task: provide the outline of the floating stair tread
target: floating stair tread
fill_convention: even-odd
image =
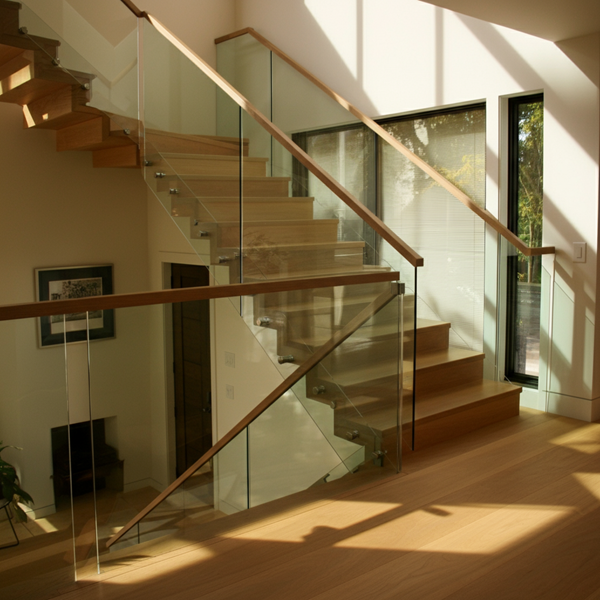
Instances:
[[[180,178],[191,181],[211,181],[215,180],[220,181],[239,181],[239,177],[227,175],[205,175],[192,174],[188,175],[167,175],[166,179],[173,178],[177,179]],[[289,177],[279,177],[257,176],[244,176],[242,181],[261,181],[288,182],[292,179]]]
[[[56,56],[56,49],[62,44],[58,40],[35,36],[26,37],[23,35],[17,33],[13,34],[5,33],[0,35],[0,46],[6,46],[23,50],[40,50],[39,45],[49,48],[54,48],[53,56]],[[2,56],[2,52],[0,50],[0,56]]]
[[[445,415],[461,411],[477,403],[485,402],[502,396],[520,392],[522,388],[508,383],[487,380],[483,380],[463,387],[456,388],[422,399],[417,399],[416,406],[416,421],[423,421],[430,420]]]
[[[363,270],[358,271],[356,265],[349,265],[347,266],[338,266],[327,269],[317,269],[305,271],[299,271],[295,270],[291,273],[295,279],[319,277],[330,275],[362,275],[375,272],[382,272],[373,267],[365,266]],[[267,280],[284,280],[290,277],[282,277],[278,274],[267,274],[261,277],[255,276],[244,276],[244,282],[259,282]]]
[[[205,153],[210,149],[209,153],[221,155],[230,155],[239,156],[239,149],[240,139],[218,136],[210,136],[183,134],[152,129],[146,129],[146,140],[149,145],[153,146],[157,153],[164,152],[176,152]],[[243,147],[243,154],[247,157],[249,140],[245,138],[241,140]],[[145,157],[149,160],[152,160],[152,152]]]
[[[201,161],[209,161],[214,160],[238,163],[240,158],[235,156],[221,155],[200,154],[192,153],[186,153],[162,152],[161,157],[165,159],[189,159]],[[243,157],[243,162],[246,163],[254,162],[259,163],[264,163],[268,162],[269,158],[253,157]]]
[[[305,252],[315,250],[328,250],[364,248],[365,242],[348,242],[340,241],[338,242],[320,242],[316,243],[312,242],[309,244],[300,244],[296,243],[290,244],[271,243],[263,245],[259,244],[254,244],[250,247],[244,248],[244,253],[248,252],[251,259],[251,251],[272,250],[276,249],[281,251],[292,252],[300,251]],[[378,267],[372,266],[371,268],[375,270],[381,270],[390,271],[389,267]],[[225,251],[230,248],[223,247],[219,250]],[[356,269],[356,265],[352,268]],[[236,252],[239,249],[235,248]]]
[[[365,325],[355,332],[350,339],[355,340],[363,338],[367,341],[382,341],[386,339],[392,339],[398,336],[399,332],[399,327],[392,322],[384,322],[371,325]],[[330,336],[318,334],[310,338],[303,338],[300,340],[293,339],[309,346],[314,346],[318,347],[327,342]],[[429,320],[425,319],[417,319],[417,331],[437,327],[448,327],[450,323]],[[342,301],[342,306],[356,304],[360,304],[361,297],[358,295],[359,302],[350,302],[348,298]],[[374,300],[377,295],[371,295],[370,301]],[[369,300],[363,300],[365,307],[369,302]],[[310,310],[306,306],[304,310]],[[289,311],[287,306],[285,312]],[[444,362],[440,360],[440,364]],[[302,310],[298,307],[297,310]]]
[[[443,364],[451,362],[455,363],[460,361],[461,362],[481,361],[485,358],[485,354],[483,353],[462,348],[453,347],[449,347],[445,349],[429,352],[417,355],[416,364],[417,370],[423,370],[436,367]]]
[[[267,196],[263,197],[258,196],[254,197],[243,198],[243,204],[250,203],[273,203],[273,204],[289,202],[314,203],[314,197],[296,197],[284,196],[280,197],[272,196]],[[203,197],[197,200],[199,204],[212,203],[234,203],[239,206],[240,201],[239,197],[231,196],[233,197],[225,196],[216,196],[212,197]]]
[[[321,219],[317,220],[313,219],[292,219],[288,220],[262,220],[252,221],[244,220],[242,225],[252,227],[277,227],[293,225],[306,226],[322,224],[329,225],[338,224],[338,219]],[[214,227],[215,225],[218,227],[239,227],[240,225],[239,221],[224,221],[217,223],[200,222],[198,226]],[[277,243],[278,248],[282,246]]]
[[[322,375],[323,381],[331,380],[343,386],[365,386],[378,380],[383,382],[395,373],[397,363],[395,359],[387,357],[377,360],[375,356],[372,363],[368,363],[361,369],[353,369],[349,372],[335,373],[334,378]],[[416,368],[419,375],[423,376],[428,368],[434,371],[436,367],[452,364],[456,366],[472,362],[483,361],[485,354],[464,349],[451,347],[417,356]],[[407,374],[412,380],[412,361],[406,361],[404,370],[406,378]],[[456,385],[452,385],[453,390]],[[428,392],[429,396],[433,392]]]
[[[459,388],[455,388],[424,400],[417,399],[415,424],[418,425],[470,410],[486,403],[502,399],[511,400],[515,393],[520,393],[522,388],[501,382],[483,380]],[[361,415],[354,417],[347,409],[341,420],[345,426],[350,426],[354,423],[363,425],[367,424],[377,433],[383,436],[390,435],[395,435],[396,428],[397,408],[389,403],[383,408],[375,408],[371,410],[363,410]],[[411,424],[410,418],[412,410],[410,405],[405,404],[403,421],[405,425]]]

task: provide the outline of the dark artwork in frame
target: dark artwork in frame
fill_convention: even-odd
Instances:
[[[95,266],[67,267],[36,269],[37,301],[70,299],[113,294],[113,265],[99,265]],[[87,318],[85,312],[63,315],[39,317],[39,342],[41,347],[53,346],[65,342],[69,343],[86,341],[89,320],[89,340],[95,340],[115,337],[114,309],[90,312]]]

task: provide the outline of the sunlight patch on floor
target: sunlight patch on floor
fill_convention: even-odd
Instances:
[[[493,554],[519,543],[574,511],[571,507],[520,505],[500,506],[483,504],[456,506],[438,505],[414,512],[366,532],[339,542],[335,547],[406,551],[418,551],[469,554]],[[450,527],[450,533],[440,538],[440,527]],[[387,529],[383,535],[383,528]]]
[[[572,431],[552,439],[550,443],[559,446],[570,448],[579,452],[590,454],[594,454],[600,452],[600,424],[594,423],[589,424],[578,428]]]
[[[398,509],[401,505],[392,503],[358,502],[339,500],[332,504],[334,513],[330,515],[327,511],[319,510],[310,528],[291,526],[282,530],[276,522],[271,533],[268,526],[236,535],[238,539],[278,542],[303,542],[315,533],[322,532],[326,529],[340,531],[361,524],[367,520],[384,514],[389,511]]]
[[[588,490],[594,497],[600,500],[600,473],[573,473],[572,475],[578,483]]]

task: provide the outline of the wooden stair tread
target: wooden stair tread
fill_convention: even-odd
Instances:
[[[243,220],[243,227],[273,227],[288,226],[291,224],[301,226],[324,224],[337,224],[339,219],[297,219],[283,220],[257,220],[255,221]],[[205,222],[198,223],[199,227],[239,227],[241,223],[238,221],[222,221],[217,223]],[[277,247],[283,247],[283,245],[277,244]]]
[[[444,363],[455,362],[467,362],[483,360],[486,354],[462,348],[453,347],[449,347],[445,349],[429,352],[417,355],[416,364],[417,370],[422,370],[432,368]]]
[[[435,396],[416,400],[416,419],[420,421],[436,418],[443,414],[448,414],[462,410],[466,407],[480,402],[484,402],[502,395],[510,394],[523,388],[507,383],[488,380],[484,380],[459,388],[454,388],[445,392],[436,394]]]
[[[234,156],[188,153],[162,152],[161,157],[166,159],[170,158],[193,159],[191,160],[206,161],[215,160],[239,163],[239,157]],[[259,157],[245,157],[242,158],[244,163],[256,162],[257,163],[266,163],[270,159]]]
[[[267,196],[263,197],[257,196],[252,197],[243,198],[243,203],[271,203],[276,204],[289,202],[314,203],[314,197],[306,197],[284,196],[279,197],[275,196]],[[227,203],[234,203],[239,206],[241,198],[233,196],[218,196],[210,197],[206,196],[196,201],[201,204],[210,203],[216,203],[220,204]]]
[[[290,244],[276,243],[271,243],[263,245],[258,243],[254,244],[250,247],[245,247],[244,252],[250,253],[254,250],[258,251],[279,249],[288,252],[315,250],[343,249],[364,248],[365,242],[350,242],[340,241],[338,242],[312,242],[309,244],[302,244],[294,243]],[[377,268],[389,271],[388,267]],[[227,248],[222,248],[222,250],[227,250]],[[236,252],[239,249],[235,248]]]
[[[458,388],[454,388],[424,400],[417,399],[415,410],[416,414],[415,421],[417,425],[439,419],[472,409],[479,405],[504,398],[509,399],[515,393],[520,392],[521,388],[507,383],[485,380]],[[360,417],[357,412],[355,418],[348,409],[342,418],[345,425],[350,427],[352,423],[361,424],[367,424],[377,433],[383,436],[395,434],[397,408],[390,403],[382,402],[383,408],[373,408],[369,410],[363,410]],[[410,423],[412,407],[404,405],[403,410],[404,415],[403,420],[404,424]],[[374,402],[371,406],[377,406]]]
[[[239,177],[227,175],[206,175],[190,174],[188,175],[181,175],[180,177],[190,181],[211,181],[215,180],[220,181],[239,181]],[[291,181],[291,177],[280,177],[258,176],[244,176],[242,181],[261,181],[287,182]],[[179,176],[167,175],[166,179],[179,179]]]
[[[370,270],[365,267],[363,270],[357,270],[356,265],[352,265],[344,266],[340,265],[330,269],[318,269],[303,271],[298,271],[294,270],[293,277],[299,279],[316,277],[328,275],[337,275],[341,274],[348,275],[362,275],[366,273],[380,272],[381,271],[372,269]],[[286,279],[286,277],[282,277],[278,275],[274,275],[266,274],[264,277],[250,276],[244,278],[244,282],[258,282],[266,280],[273,280]]]

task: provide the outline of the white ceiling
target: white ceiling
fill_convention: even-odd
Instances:
[[[555,42],[594,33],[600,32],[600,0],[420,0],[428,3],[460,13],[537,36]]]

